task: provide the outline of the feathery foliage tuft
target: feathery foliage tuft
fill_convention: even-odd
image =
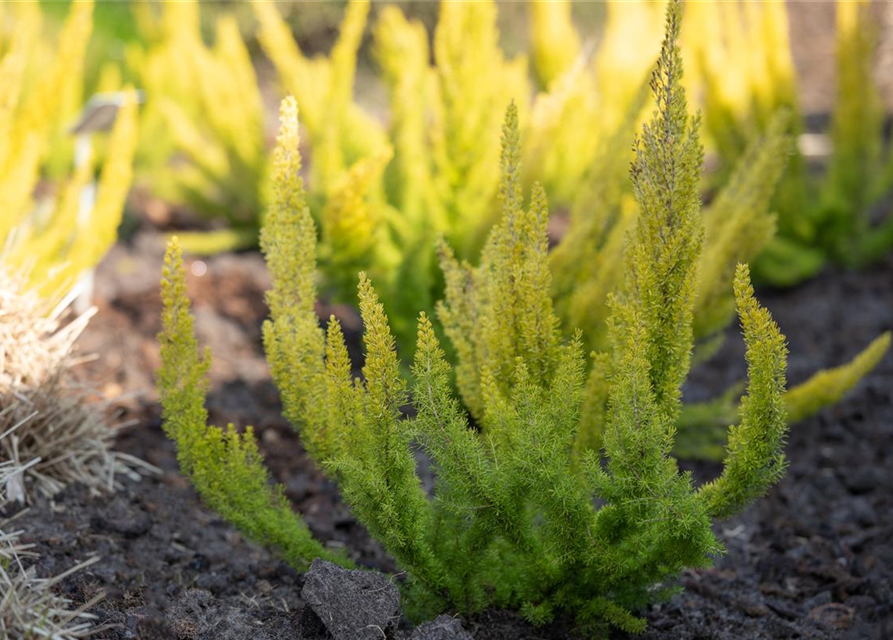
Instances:
[[[700,62],[698,81],[708,80],[708,98],[708,127],[713,126],[709,114],[717,114],[714,98],[743,118],[747,113],[724,75],[712,85],[709,71],[718,58],[732,64],[733,53],[715,43],[697,39],[713,30],[721,34],[730,29],[729,42],[737,42],[745,36],[735,28],[758,29],[763,39],[754,57],[734,64],[746,71],[750,89],[762,96],[758,119],[746,128],[753,136],[742,152],[729,153],[734,166],[703,213],[704,235],[692,324],[697,359],[706,358],[718,348],[736,309],[731,283],[737,263],[758,259],[761,273],[770,265],[790,274],[788,258],[778,258],[778,247],[788,241],[774,237],[776,226],[785,224],[774,211],[783,204],[798,162],[793,142],[797,113],[782,80],[794,76],[782,56],[763,49],[767,42],[786,42],[778,30],[787,19],[782,6],[746,8],[735,3],[694,3],[685,32],[689,37],[684,47]],[[589,177],[589,186],[577,200],[571,214],[569,230],[549,258],[554,275],[554,300],[566,333],[582,327],[587,347],[601,353],[609,349],[608,319],[610,295],[616,292],[621,271],[637,258],[624,253],[623,237],[642,213],[619,179],[627,157],[623,150],[625,125],[605,143]],[[686,430],[680,439],[680,454],[721,459],[726,426],[735,419],[738,395],[732,390],[714,401],[685,408],[680,425]],[[814,383],[796,387],[798,404],[815,412],[840,398],[822,393]],[[599,424],[604,407],[589,403],[584,424]],[[859,379],[843,376],[842,369],[833,373],[843,393]],[[603,374],[593,370],[589,398],[597,397]],[[598,443],[588,426],[580,442]],[[631,126],[641,108],[634,104],[627,115]],[[869,369],[844,365],[851,374]],[[651,24],[644,13],[636,19],[642,25]],[[741,11],[747,13],[747,20],[741,24]]]
[[[694,309],[694,328],[696,339],[707,339],[727,326],[734,314],[735,300],[729,282],[734,278],[736,264],[755,258],[775,234],[776,218],[771,209],[772,197],[786,167],[793,142],[789,134],[791,117],[787,111],[781,110],[774,115],[764,135],[756,137],[748,146],[725,186],[720,190],[712,204],[704,210],[704,220],[706,236],[705,249],[701,259],[699,290]]]
[[[889,216],[873,229],[868,216],[870,208],[893,187],[889,166],[883,166],[884,112],[874,74],[875,54],[877,50],[878,29],[872,14],[872,3],[863,1],[845,2],[836,3],[837,38],[836,50],[837,92],[831,133],[833,148],[828,175],[822,195],[822,222],[820,240],[831,257],[839,263],[853,267],[862,266],[885,255],[893,246],[893,216]],[[888,152],[893,158],[893,149]]]
[[[772,209],[777,212],[777,233],[755,265],[756,276],[778,286],[790,286],[816,274],[828,257],[845,266],[861,266],[887,253],[893,244],[893,222],[889,217],[873,228],[868,219],[869,210],[891,187],[889,164],[884,161],[882,111],[873,69],[877,38],[870,2],[841,0],[836,3],[837,25],[836,61],[837,88],[831,135],[833,146],[827,175],[817,182],[807,174],[806,159],[794,148],[772,201]],[[787,7],[781,2],[699,2],[692,5],[685,37],[687,51],[697,63],[697,82],[703,89],[707,131],[727,169],[720,172],[720,181],[745,154],[746,140],[769,130],[779,109],[790,113],[789,133],[795,137],[806,129],[797,102],[797,81],[789,37]]]
[[[170,241],[165,259],[162,286],[164,309],[160,336],[162,365],[158,378],[165,432],[177,444],[177,457],[181,470],[191,481],[205,501],[252,540],[276,549],[293,566],[305,569],[314,558],[321,557],[344,564],[349,562],[341,556],[328,551],[312,538],[307,526],[292,510],[281,486],[270,486],[269,476],[257,447],[253,431],[250,427],[241,434],[231,425],[225,430],[207,424],[208,415],[204,405],[210,356],[209,352],[200,355],[189,310],[181,250],[175,237]]]
[[[551,279],[548,267],[547,206],[542,188],[536,184],[528,210],[522,205],[520,151],[517,107],[513,104],[507,109],[502,137],[500,198],[503,210],[502,219],[491,233],[478,268],[458,263],[448,245],[441,248],[441,263],[446,282],[445,299],[437,309],[446,333],[456,348],[460,363],[457,369],[457,385],[468,410],[479,421],[483,419],[486,402],[480,371],[484,366],[502,393],[507,391],[518,363],[523,362],[528,374],[535,380],[550,381],[559,360],[560,336],[550,297]]]
[[[762,495],[783,476],[785,468],[783,446],[787,425],[784,397],[786,358],[785,339],[767,311],[759,306],[754,297],[748,267],[739,264],[735,278],[734,287],[739,316],[747,348],[748,376],[747,395],[740,401],[740,424],[731,428],[723,473],[719,478],[701,488],[699,494],[712,517],[728,517]]]
[[[390,123],[387,133],[355,104],[349,90],[339,91],[322,118],[321,102],[335,80],[336,56],[356,49],[355,35],[366,15],[363,2],[349,3],[338,43],[329,57],[307,58],[290,36],[287,25],[270,3],[253,4],[261,24],[260,41],[277,68],[283,88],[294,95],[301,106],[313,158],[308,174],[308,204],[323,233],[321,264],[327,291],[344,300],[357,270],[369,272],[389,313],[401,352],[410,353],[414,350],[416,312],[422,308],[430,313],[444,286],[434,248],[440,235],[449,243],[459,260],[471,260],[480,250],[499,214],[499,138],[494,135],[502,108],[513,99],[518,106],[519,127],[526,141],[520,152],[526,168],[522,180],[527,188],[538,178],[551,199],[568,205],[575,199],[601,144],[622,124],[633,128],[633,119],[615,118],[602,125],[606,112],[625,115],[631,95],[637,97],[651,54],[636,77],[620,74],[605,81],[592,72],[587,53],[575,45],[553,64],[556,78],[530,102],[527,61],[522,57],[511,59],[498,47],[497,3],[487,1],[442,4],[431,44],[421,22],[407,19],[396,6],[384,7],[373,29],[373,50],[389,93]],[[334,227],[334,210],[343,209],[337,220],[361,219],[375,242],[340,241],[346,252],[336,261],[325,230]],[[549,13],[552,26],[578,40],[565,10],[544,3],[535,10]],[[388,155],[390,146],[393,156],[381,175],[369,176],[363,165]],[[345,210],[344,187],[352,194],[350,211]],[[320,160],[340,155],[343,160],[320,166]],[[337,73],[353,73],[353,67],[345,62]],[[338,137],[338,150],[326,146]],[[331,199],[341,200],[333,209]],[[607,79],[611,67],[602,70]]]

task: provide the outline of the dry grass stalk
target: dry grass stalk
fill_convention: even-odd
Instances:
[[[22,278],[0,273],[0,467],[6,467],[5,495],[8,500],[24,503],[37,495],[51,496],[75,480],[97,490],[115,488],[115,473],[132,474],[137,461],[108,449],[115,431],[106,423],[102,403],[90,401],[95,394],[76,381],[71,370],[84,359],[76,355],[73,345],[95,311],[92,309],[71,319],[66,318],[73,294],[52,308],[39,296],[21,287]]]
[[[53,588],[68,576],[98,561],[98,557],[94,557],[53,578],[45,579],[37,578],[33,562],[37,555],[33,550],[34,545],[21,542],[20,537],[21,531],[12,529],[14,517],[0,523],[0,638],[11,640],[34,640],[41,638],[56,640],[74,640],[87,637],[99,631],[92,623],[94,616],[86,612],[105,596],[102,592],[75,609],[69,600],[54,593]],[[0,462],[0,485],[8,486],[11,479],[21,477],[24,469],[11,461]],[[10,434],[0,434],[0,445],[6,447]],[[6,502],[0,493],[0,508]]]
[[[53,587],[72,574],[98,561],[99,557],[94,557],[53,578],[45,579],[37,578],[34,566],[26,566],[27,559],[33,559],[36,555],[31,549],[33,545],[22,543],[19,538],[20,531],[7,532],[10,521],[0,524],[0,637],[11,640],[28,640],[40,638],[48,638],[54,640],[73,640],[87,637],[97,632],[92,620],[96,617],[86,612],[105,596],[102,592],[74,609],[71,601],[54,593]],[[6,466],[6,474],[0,471],[0,479],[7,475],[10,467]]]

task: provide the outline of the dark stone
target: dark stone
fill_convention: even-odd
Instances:
[[[302,598],[335,640],[380,640],[391,636],[399,620],[399,593],[395,585],[385,576],[376,572],[344,569],[332,563],[316,559],[305,576]]]
[[[876,511],[868,499],[861,497],[851,499],[850,506],[853,518],[862,528],[868,528],[877,525],[878,521],[878,517]]]
[[[227,577],[215,572],[213,573],[205,573],[198,576],[195,584],[198,589],[206,590],[216,595],[218,595],[226,590],[228,583]]]
[[[91,521],[91,527],[95,530],[110,532],[119,534],[126,538],[135,538],[145,535],[150,530],[152,522],[149,514],[128,504],[122,496],[115,496],[103,512],[94,516]]]
[[[410,640],[473,640],[469,632],[465,630],[460,619],[445,615],[440,615],[433,621],[424,624],[416,628],[411,635]]]
[[[887,479],[882,470],[877,467],[871,466],[863,466],[859,467],[851,467],[843,476],[842,481],[851,492],[858,495],[869,493],[883,486]]]

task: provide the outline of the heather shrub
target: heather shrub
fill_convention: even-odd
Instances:
[[[355,514],[407,573],[406,593],[416,613],[448,610],[471,612],[490,606],[513,607],[538,624],[566,612],[593,634],[610,625],[634,632],[645,628],[635,609],[673,592],[669,581],[685,567],[706,566],[722,546],[711,531],[711,520],[734,514],[768,489],[784,472],[786,348],[778,328],[754,298],[746,265],[736,268],[733,293],[747,348],[748,380],[721,477],[697,489],[671,455],[680,406],[680,387],[691,363],[693,315],[704,234],[698,185],[702,159],[698,119],[688,116],[678,45],[680,5],[673,2],[667,9],[666,37],[651,83],[657,107],[637,138],[631,176],[640,212],[628,234],[622,287],[610,297],[609,351],[596,359],[590,375],[580,337],[564,340],[551,302],[546,235],[548,207],[542,188],[534,186],[529,205],[524,204],[517,107],[508,108],[501,142],[499,197],[503,214],[484,245],[481,267],[474,269],[455,260],[446,246],[442,250],[448,293],[440,312],[457,352],[460,392],[468,397],[466,379],[477,376],[478,401],[466,401],[479,428],[473,427],[451,387],[452,372],[427,314],[420,313],[411,382],[403,378],[386,312],[368,275],[360,273],[358,295],[365,330],[363,378],[353,380],[342,329],[334,316],[323,329],[316,315],[316,230],[300,175],[296,101],[286,98],[273,166],[274,191],[260,241],[274,282],[267,298],[272,317],[264,326],[264,344],[286,417],[295,425],[308,452],[338,484]],[[179,246],[169,246],[163,285],[165,307],[160,385],[166,431],[176,441],[181,467],[207,501],[254,539],[272,546],[300,568],[317,554],[348,562],[319,546],[285,501],[280,487],[271,489],[252,434],[209,427],[205,407],[207,355],[200,358],[189,313]],[[434,462],[436,482],[432,497],[426,494],[417,473],[413,442]],[[589,412],[604,400],[599,419]],[[415,410],[409,417],[401,410],[409,401]]]

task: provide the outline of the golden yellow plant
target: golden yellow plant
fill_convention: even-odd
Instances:
[[[107,154],[96,188],[96,198],[91,208],[85,208],[82,195],[88,181],[92,179],[93,162],[83,162],[65,186],[61,196],[48,214],[33,214],[15,231],[15,241],[8,249],[5,257],[8,265],[25,269],[32,285],[46,296],[59,295],[75,284],[81,275],[96,265],[115,243],[132,177],[132,163],[137,141],[137,94],[132,88],[126,90],[108,141]]]
[[[97,264],[115,241],[131,179],[131,169],[137,135],[136,122],[137,96],[132,89],[123,92],[114,127],[109,138],[92,208],[83,196],[93,178],[95,163],[91,158],[82,162],[60,187],[56,198],[35,198],[35,192],[54,155],[72,147],[59,137],[61,131],[70,138],[70,104],[79,98],[83,83],[83,59],[92,24],[92,2],[74,3],[60,34],[55,54],[44,71],[29,83],[28,71],[35,64],[34,55],[41,59],[41,16],[36,4],[14,8],[16,29],[0,62],[0,185],[3,214],[0,218],[0,240],[5,247],[0,255],[4,269],[26,273],[28,282],[44,296],[63,297],[85,272]]]
[[[571,16],[572,3],[567,0],[554,0],[550,1],[530,3],[532,61],[536,75],[541,87],[546,88],[569,69],[581,52],[581,43],[579,34],[573,26]]]
[[[231,245],[255,244],[265,199],[263,184],[267,166],[265,149],[263,105],[251,59],[234,16],[222,15],[216,20],[214,45],[204,43],[200,26],[200,5],[196,2],[160,2],[161,12],[156,15],[150,3],[136,3],[134,8],[146,44],[132,43],[127,52],[127,64],[147,96],[137,163],[138,171],[149,179],[156,195],[206,216],[225,218],[231,226],[227,234]],[[195,249],[200,249],[207,236],[191,237]]]
[[[0,238],[4,238],[28,215],[33,191],[39,179],[41,168],[54,150],[52,144],[72,116],[71,103],[78,102],[83,82],[83,59],[92,26],[92,1],[74,3],[58,38],[54,55],[47,61],[39,6],[33,3],[16,3],[8,9],[14,28],[9,42],[0,42],[3,55],[0,61],[0,172],[0,200],[3,204],[3,214],[0,218]],[[38,72],[37,63],[44,66]]]

